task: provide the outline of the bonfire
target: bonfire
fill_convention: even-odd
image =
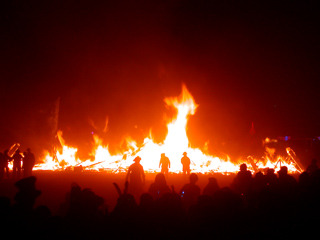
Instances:
[[[182,153],[186,152],[191,161],[191,171],[199,173],[209,173],[218,172],[226,174],[239,171],[239,165],[245,161],[251,171],[257,172],[267,168],[273,168],[276,172],[282,166],[287,166],[290,173],[298,172],[302,172],[298,158],[295,153],[291,148],[286,148],[287,156],[274,156],[274,150],[269,148],[264,156],[258,159],[248,156],[241,159],[236,163],[230,161],[230,157],[227,154],[223,157],[212,156],[207,153],[206,149],[192,148],[190,145],[187,134],[187,123],[190,116],[195,114],[198,106],[195,102],[193,97],[188,90],[183,84],[181,94],[177,97],[169,97],[164,99],[164,103],[169,107],[176,108],[177,115],[167,123],[168,132],[164,141],[160,143],[156,143],[152,137],[152,135],[145,137],[143,144],[139,147],[133,139],[127,139],[128,147],[124,151],[114,155],[110,154],[107,146],[102,145],[102,141],[98,135],[93,135],[94,143],[90,159],[79,159],[76,154],[78,150],[76,147],[69,146],[64,142],[62,130],[57,132],[57,137],[61,145],[53,151],[46,151],[45,156],[41,162],[35,166],[34,170],[54,170],[77,169],[92,171],[100,171],[121,172],[126,171],[128,167],[132,164],[135,157],[140,156],[142,160],[141,162],[146,172],[160,172],[159,165],[160,156],[163,153],[170,158],[171,164],[170,172],[179,173],[182,171],[181,162]],[[268,137],[265,141],[271,141]]]

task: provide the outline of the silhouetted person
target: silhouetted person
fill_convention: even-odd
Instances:
[[[83,189],[75,183],[73,183],[71,187],[70,196],[70,203],[67,215],[74,220],[79,221],[79,220],[84,221],[93,221],[100,216],[101,212],[100,206],[104,203],[104,199],[101,197],[95,194],[92,190],[87,188]]]
[[[20,178],[21,172],[21,163],[23,158],[21,154],[20,155],[20,151],[18,148],[15,153],[12,157],[13,161],[13,178],[15,178],[17,174],[17,178]]]
[[[301,192],[301,189],[305,191],[310,191],[312,186],[312,179],[309,174],[305,171],[306,172],[302,172],[299,176],[299,180],[298,182],[300,189]]]
[[[189,156],[188,158],[186,151],[185,153],[184,151],[183,156],[181,159],[182,168],[183,174],[190,174],[190,164],[191,162]]]
[[[141,159],[138,155],[133,161],[134,161],[134,163],[130,165],[126,177],[126,181],[130,182],[129,183],[129,187],[128,190],[129,192],[137,197],[139,197],[143,190],[143,187],[145,183],[145,176],[143,167],[140,163]]]
[[[170,161],[168,157],[164,155],[166,154],[165,153],[162,153],[161,156],[159,164],[159,167],[161,167],[161,173],[165,174],[166,175],[168,174],[170,166]]]
[[[28,214],[33,208],[36,199],[41,193],[41,191],[36,189],[35,185],[36,179],[34,176],[30,176],[32,177],[24,178],[16,182],[15,185],[19,190],[15,196],[14,199],[17,203],[16,205],[18,210],[22,212],[19,213],[24,213]]]
[[[136,218],[139,222],[139,225],[143,226],[145,236],[150,236],[150,235],[155,233],[156,229],[156,222],[155,215],[156,217],[155,203],[153,197],[148,193],[143,193],[140,198],[140,202],[138,208],[138,213],[136,217]]]
[[[203,190],[203,195],[211,196],[212,197],[215,192],[221,188],[218,186],[217,179],[213,177],[211,177],[207,180],[209,180],[208,184],[206,186]]]
[[[154,200],[155,200],[159,198],[164,194],[166,193],[170,193],[171,190],[170,189],[166,182],[165,175],[162,173],[158,173],[155,178],[155,182],[150,185],[148,193],[152,196]]]
[[[292,176],[288,174],[288,168],[286,166],[282,166],[280,170],[278,172],[279,177],[278,178],[278,185],[282,188],[286,188],[287,191],[289,187],[291,189],[289,190],[294,190],[293,188],[295,187],[297,183],[296,179]]]
[[[28,148],[25,154],[23,159],[23,163],[24,177],[27,177],[32,175],[32,170],[35,164],[35,157],[33,153],[32,153],[30,148]]]
[[[277,188],[278,203],[277,203],[280,209],[281,215],[279,218],[280,221],[283,220],[288,222],[289,221],[293,220],[294,216],[292,215],[294,215],[292,211],[296,206],[296,202],[295,200],[297,197],[298,184],[296,179],[292,176],[288,174],[288,169],[286,166],[282,166],[280,170],[279,172],[278,170],[278,180],[276,188]]]
[[[235,230],[235,227],[241,223],[234,219],[239,219],[239,212],[241,204],[241,199],[240,195],[234,192],[231,188],[227,187],[223,187],[214,193],[213,199],[214,211],[214,215],[211,217],[215,217],[217,226],[218,233],[223,233],[225,236],[226,231],[230,231]],[[230,225],[230,221],[234,221],[235,225],[234,224]],[[237,236],[235,239],[242,239]],[[238,235],[243,229],[239,233],[237,230]],[[231,236],[231,231],[230,234]]]
[[[193,173],[189,175],[189,183],[184,185],[181,189],[179,193],[182,199],[184,205],[187,210],[194,204],[196,204],[197,201],[199,196],[200,196],[201,191],[200,187],[195,183],[198,181],[198,177],[197,174]]]
[[[146,213],[152,211],[154,206],[153,207],[154,203],[154,200],[152,196],[148,193],[143,193],[140,197],[140,202],[138,208],[139,206],[139,211],[145,212]],[[152,216],[147,216],[150,217]]]
[[[244,194],[248,192],[251,187],[252,183],[252,175],[250,171],[248,170],[247,169],[247,165],[244,163],[240,165],[240,170],[237,174],[233,181],[233,184],[232,184],[235,191],[240,194]]]
[[[312,159],[311,163],[312,164],[308,165],[306,172],[311,176],[315,174],[315,173],[319,168],[317,163],[317,159]]]
[[[125,185],[125,189],[123,193],[122,192],[117,184],[113,183],[117,190],[119,194],[119,198],[117,199],[117,203],[113,210],[110,214],[110,228],[119,238],[119,234],[123,235],[132,236],[136,230],[138,226],[138,221],[137,217],[138,211],[138,206],[135,197],[131,194],[127,193],[128,182],[126,181]]]
[[[12,159],[8,154],[9,150],[7,150],[9,149],[5,150],[3,155],[4,157],[4,169],[6,173],[6,176],[9,180],[9,163]]]
[[[276,185],[278,178],[277,180],[277,176],[274,172],[276,171],[274,169],[270,168],[268,168],[266,176],[266,182],[267,186],[273,187]]]
[[[267,186],[266,176],[260,171],[256,173],[254,177],[254,180],[252,185],[253,189],[255,192],[259,192]]]

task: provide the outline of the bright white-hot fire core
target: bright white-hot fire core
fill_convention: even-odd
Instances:
[[[239,171],[239,164],[246,162],[249,169],[256,172],[263,168],[273,168],[277,170],[282,166],[287,166],[290,172],[301,172],[302,170],[298,164],[298,160],[292,149],[286,148],[288,156],[273,156],[272,150],[266,151],[266,155],[261,157],[261,159],[254,159],[249,156],[240,161],[236,164],[231,162],[227,154],[224,159],[206,154],[205,151],[197,148],[191,148],[189,142],[186,132],[188,117],[196,112],[198,106],[185,86],[183,84],[181,96],[165,98],[165,104],[169,107],[174,107],[177,111],[177,116],[167,124],[168,132],[166,137],[163,143],[155,143],[151,135],[145,138],[143,145],[138,147],[134,140],[127,140],[129,148],[116,155],[109,154],[108,146],[103,146],[100,138],[96,135],[93,136],[96,145],[92,151],[92,158],[87,160],[76,158],[77,148],[66,145],[62,137],[62,132],[59,130],[57,135],[61,144],[61,148],[52,153],[46,152],[43,162],[35,166],[35,170],[63,170],[81,166],[83,169],[88,170],[119,172],[124,171],[132,164],[135,157],[140,156],[142,164],[146,172],[160,172],[159,164],[161,153],[164,153],[170,159],[171,165],[169,171],[177,173],[181,172],[182,168],[181,161],[182,153],[186,152],[191,161],[191,171],[205,173],[216,172],[227,173]]]

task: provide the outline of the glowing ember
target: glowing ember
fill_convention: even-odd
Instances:
[[[160,172],[159,166],[160,156],[162,152],[170,159],[171,165],[170,172],[181,172],[182,168],[181,163],[182,152],[186,152],[191,161],[191,171],[204,173],[211,172],[221,172],[223,173],[239,171],[239,164],[231,163],[228,156],[224,159],[208,155],[201,150],[190,147],[188,138],[186,132],[188,117],[196,113],[197,105],[192,96],[183,84],[181,96],[177,97],[166,98],[164,101],[168,107],[174,107],[177,111],[177,115],[174,119],[167,123],[168,133],[163,143],[155,143],[150,133],[150,137],[146,137],[142,146],[139,148],[133,140],[127,139],[129,149],[117,155],[111,155],[108,150],[108,146],[102,146],[102,142],[97,135],[94,135],[95,146],[91,154],[93,161],[88,159],[86,160],[76,158],[77,148],[66,146],[62,137],[62,133],[60,130],[57,135],[62,148],[56,151],[53,156],[47,152],[42,164],[38,164],[35,168],[37,170],[53,170],[80,167],[90,170],[101,170],[117,172],[118,171],[124,171],[132,164],[135,157],[139,155],[142,159],[141,163],[146,171],[156,172]],[[297,162],[299,161],[292,149],[287,148],[288,155],[284,157],[280,156],[274,156],[275,150],[271,148],[266,148],[266,155],[260,159],[254,159],[250,156],[244,161],[239,160],[239,163],[246,162],[250,170],[257,172],[259,169],[268,168],[273,168],[277,171],[282,166],[287,166],[290,172],[302,172]],[[272,141],[269,138],[264,141]]]

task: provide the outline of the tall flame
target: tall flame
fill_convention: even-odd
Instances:
[[[198,148],[191,148],[189,142],[186,129],[189,116],[194,115],[198,106],[184,84],[181,95],[177,97],[169,97],[164,99],[167,106],[177,109],[177,114],[174,119],[167,123],[168,133],[163,143],[155,143],[151,135],[145,138],[142,146],[138,147],[135,141],[128,138],[128,149],[116,155],[109,154],[108,146],[103,146],[100,138],[96,135],[94,135],[95,146],[92,151],[91,155],[94,160],[81,160],[76,157],[77,148],[70,147],[66,146],[62,137],[62,132],[58,131],[58,138],[62,148],[60,151],[56,151],[52,157],[48,152],[43,163],[38,165],[36,169],[64,169],[68,167],[73,167],[80,166],[87,169],[95,170],[124,171],[133,163],[133,159],[137,156],[141,157],[141,163],[146,171],[152,171],[156,172],[160,171],[159,164],[161,154],[164,153],[171,161],[170,172],[181,172],[182,168],[181,161],[182,153],[186,151],[191,161],[191,170],[197,172],[235,172],[239,170],[238,164],[231,163],[228,156],[224,159],[208,155]],[[297,162],[295,154],[291,149],[287,150],[289,156],[283,157],[279,156],[273,158],[274,149],[268,148],[265,156],[260,161],[249,156],[246,161],[254,172],[259,170],[257,169],[269,167],[274,168],[279,168],[281,164],[289,167],[289,171],[302,171]]]

